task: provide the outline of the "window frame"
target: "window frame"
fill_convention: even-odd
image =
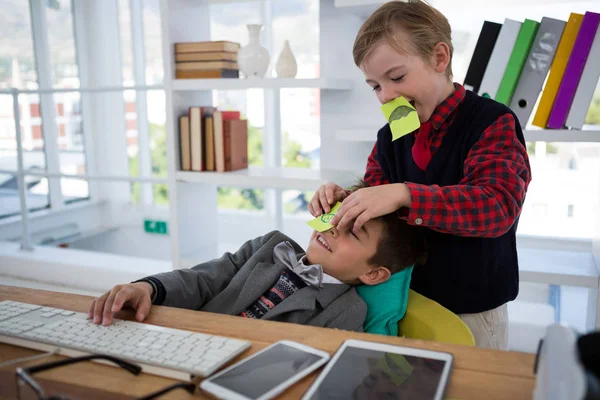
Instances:
[[[149,142],[149,129],[146,96],[149,90],[165,90],[163,85],[145,85],[144,61],[143,0],[128,0],[132,21],[132,41],[134,56],[136,84],[105,87],[92,87],[88,78],[88,71],[85,41],[85,23],[82,2],[70,1],[73,24],[73,33],[77,65],[80,84],[79,88],[68,89],[54,88],[51,73],[52,68],[47,34],[46,5],[44,0],[29,0],[34,59],[39,88],[35,90],[24,90],[16,89],[2,90],[3,95],[12,95],[17,146],[17,170],[4,170],[0,172],[16,176],[19,182],[20,215],[12,215],[0,219],[0,226],[9,226],[17,222],[21,223],[21,249],[31,249],[29,226],[32,219],[60,214],[68,210],[78,210],[84,206],[98,206],[98,181],[123,181],[144,183],[143,206],[152,205],[152,184],[167,184],[167,178],[152,178],[151,153]],[[136,109],[138,124],[138,137],[140,172],[139,177],[125,176],[97,176],[95,168],[95,157],[93,141],[93,122],[85,117],[90,115],[90,97],[93,93],[110,92],[124,92],[133,89],[136,93]],[[78,92],[81,99],[81,114],[85,144],[84,151],[86,175],[64,174],[60,172],[59,150],[57,139],[56,112],[54,94],[62,92]],[[43,151],[47,169],[43,172],[27,172],[24,167],[22,142],[20,124],[22,119],[19,112],[18,97],[27,94],[38,94],[40,101],[41,125],[44,145]],[[47,177],[49,184],[49,206],[40,210],[31,210],[27,208],[24,181],[25,176]],[[88,181],[89,196],[82,200],[65,204],[60,184],[62,178],[74,178]]]

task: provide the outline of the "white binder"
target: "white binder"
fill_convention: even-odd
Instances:
[[[594,39],[572,102],[565,124],[567,127],[575,129],[582,129],[588,111],[596,88],[600,77],[600,26],[599,26],[594,37]]]
[[[544,17],[542,19],[532,46],[522,71],[516,88],[511,101],[510,107],[517,116],[522,127],[525,127],[530,117],[537,99],[539,96],[553,60],[566,23],[565,21]]]
[[[485,72],[482,81],[478,94],[487,97],[494,99],[495,98],[506,68],[520,30],[523,23],[510,19],[506,19],[501,29],[491,55]]]

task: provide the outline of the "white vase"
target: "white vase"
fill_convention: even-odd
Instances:
[[[251,78],[258,77],[263,78],[268,68],[270,60],[270,55],[268,49],[264,47],[260,44],[260,33],[262,28],[262,24],[251,24],[246,26],[249,32],[249,41],[247,45],[239,49],[238,56],[238,65],[240,70],[246,77]]]
[[[288,40],[285,40],[283,49],[279,56],[278,60],[276,64],[276,70],[278,77],[283,78],[294,78],[297,73],[297,63],[295,58],[290,47]]]

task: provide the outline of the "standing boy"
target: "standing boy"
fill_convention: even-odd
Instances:
[[[332,223],[340,228],[351,227],[356,231],[370,219],[393,212],[410,224],[427,228],[428,259],[426,263],[413,271],[411,285],[414,290],[436,301],[460,316],[473,332],[477,346],[504,349],[508,348],[508,327],[507,302],[515,299],[518,292],[518,267],[516,245],[516,224],[522,208],[531,174],[523,133],[514,113],[502,104],[481,97],[452,81],[452,56],[451,29],[447,19],[437,10],[420,0],[390,1],[375,11],[361,27],[354,44],[354,59],[382,105],[403,95],[416,110],[422,126],[415,131],[394,141],[388,124],[379,130],[375,146],[368,160],[365,180],[376,187],[364,188],[350,194],[334,183],[323,184],[310,202],[309,210],[314,217],[329,211],[331,204],[344,200]]]

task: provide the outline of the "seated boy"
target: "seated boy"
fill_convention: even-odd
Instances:
[[[136,320],[143,321],[153,304],[262,319],[357,331],[362,331],[367,309],[364,302],[354,288],[355,284],[376,285],[389,279],[390,275],[416,263],[424,253],[423,240],[418,228],[409,225],[393,213],[368,221],[359,232],[333,228],[323,233],[313,232],[306,252],[290,238],[276,230],[247,242],[234,254],[226,253],[220,258],[200,264],[189,269],[176,270],[147,277],[130,284],[116,286],[110,291],[93,301],[89,310],[89,316],[95,323],[108,325],[112,322],[113,314],[125,306],[136,310]]]

